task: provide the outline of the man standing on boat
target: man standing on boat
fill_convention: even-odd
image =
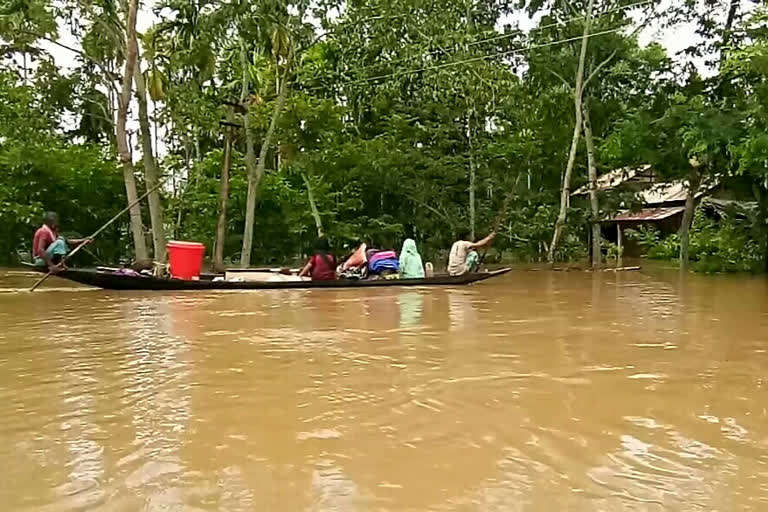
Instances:
[[[460,240],[456,241],[451,248],[448,265],[448,273],[453,276],[461,275],[468,272],[472,272],[476,270],[480,263],[480,259],[475,249],[477,249],[489,246],[497,235],[494,231],[485,238],[477,242],[471,242],[466,240],[468,234],[464,233]]]
[[[46,266],[53,273],[59,272],[65,268],[62,262],[62,260],[69,251],[68,242],[77,245],[87,241],[89,239],[71,239],[67,241],[59,235],[59,216],[54,212],[46,212],[43,219],[43,225],[34,233],[32,252],[35,266]]]

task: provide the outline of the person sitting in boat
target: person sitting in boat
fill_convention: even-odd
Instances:
[[[417,249],[416,242],[412,239],[408,237],[403,243],[399,258],[399,271],[401,279],[420,279],[425,277],[425,272],[421,257]]]
[[[327,281],[336,279],[336,274],[335,270],[337,266],[335,257],[330,252],[330,248],[328,240],[324,237],[319,237],[315,243],[314,253],[310,258],[299,274],[299,278],[309,276],[314,281]]]
[[[476,271],[480,264],[480,259],[475,249],[487,247],[491,244],[497,234],[492,231],[488,236],[477,242],[468,241],[469,233],[463,233],[459,240],[455,242],[451,248],[448,265],[448,273],[453,276],[463,275],[464,273]]]
[[[59,272],[65,268],[63,260],[69,251],[68,243],[78,245],[84,242],[90,242],[90,239],[66,239],[59,235],[59,216],[54,212],[46,212],[43,219],[43,225],[34,233],[32,253],[35,266],[46,267],[53,273]]]

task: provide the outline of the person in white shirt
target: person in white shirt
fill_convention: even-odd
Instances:
[[[497,233],[493,232],[478,242],[473,242],[465,240],[469,236],[464,236],[453,244],[450,253],[448,265],[448,273],[453,276],[459,275],[476,270],[480,263],[476,249],[490,246]]]

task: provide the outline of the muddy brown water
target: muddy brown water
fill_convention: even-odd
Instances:
[[[76,287],[52,278],[39,293],[25,292],[35,277],[18,271],[0,271],[0,502],[4,511],[496,510],[527,511],[705,511],[768,510],[768,282],[764,277],[678,275],[674,270],[604,274],[518,271],[498,280],[464,288],[173,293],[110,292]]]

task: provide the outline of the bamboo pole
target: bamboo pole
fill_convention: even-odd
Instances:
[[[165,180],[161,180],[153,187],[147,190],[143,195],[132,202],[91,235],[88,237],[74,249],[62,258],[61,263],[62,264],[80,250],[120,217],[156,190],[163,184]],[[32,292],[53,274],[49,271],[32,286],[29,291]]]
[[[498,213],[494,221],[491,232],[497,232],[502,221],[507,211],[512,198],[515,194],[516,189],[521,176],[519,171],[510,190],[506,195],[503,202],[501,210]],[[479,259],[479,265],[482,265],[488,251],[488,247],[487,245]]]

